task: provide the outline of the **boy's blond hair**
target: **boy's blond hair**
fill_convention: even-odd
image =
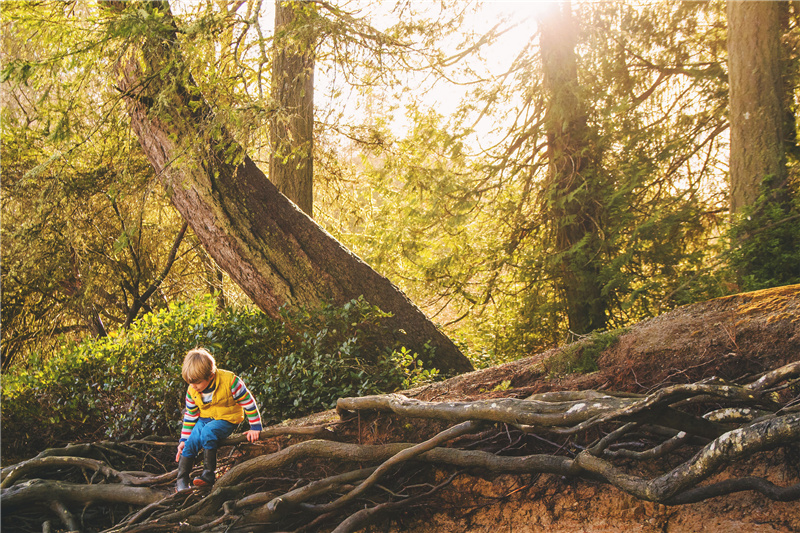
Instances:
[[[194,348],[188,352],[185,356],[182,368],[182,377],[189,384],[202,382],[210,377],[217,371],[214,357],[205,348]]]

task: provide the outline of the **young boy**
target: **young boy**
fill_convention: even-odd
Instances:
[[[231,372],[217,368],[213,356],[204,348],[195,348],[186,354],[182,368],[182,377],[189,384],[185,401],[186,407],[180,441],[177,451],[178,473],[176,488],[179,493],[190,488],[189,477],[195,459],[202,449],[204,465],[202,474],[193,480],[193,486],[212,486],[215,482],[216,456],[219,443],[230,435],[246,415],[250,426],[245,435],[249,442],[258,441],[262,427],[261,420],[256,402],[242,381]]]

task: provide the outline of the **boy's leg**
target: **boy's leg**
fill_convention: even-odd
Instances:
[[[190,475],[195,459],[202,447],[202,434],[205,423],[211,419],[198,419],[198,420],[189,437],[184,445],[184,448],[179,459],[178,466],[176,486],[176,490],[180,492],[187,490],[191,487],[190,480]]]
[[[199,418],[192,430],[189,437],[185,443],[181,456],[193,458],[197,457],[201,452],[203,448],[203,437],[206,425],[215,420],[208,418]]]
[[[232,434],[237,425],[223,420],[207,419],[201,431],[202,449],[217,449],[219,446],[219,442],[225,439]]]
[[[179,459],[178,465],[176,487],[176,492],[181,492],[191,488],[190,481],[190,476],[195,457],[188,457],[181,455]]]
[[[203,426],[202,435],[204,468],[202,474],[193,480],[194,486],[208,486],[213,485],[215,481],[216,459],[219,442],[228,437],[236,427],[236,425],[226,421],[220,420],[211,420]]]

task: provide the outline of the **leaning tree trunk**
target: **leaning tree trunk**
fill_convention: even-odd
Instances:
[[[363,295],[370,303],[393,315],[390,325],[397,331],[396,339],[419,354],[425,364],[451,373],[471,370],[471,363],[448,338],[394,285],[345,248],[277,190],[219,121],[193,81],[177,47],[176,31],[167,2],[107,2],[118,14],[129,8],[153,10],[163,22],[132,43],[117,65],[118,85],[124,95],[134,130],[145,153],[170,196],[173,204],[188,222],[206,250],[254,302],[268,315],[275,317],[283,304],[313,306],[329,301],[340,304]],[[436,348],[433,355],[426,354],[425,342]]]

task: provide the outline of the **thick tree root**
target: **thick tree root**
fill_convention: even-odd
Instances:
[[[271,428],[263,434],[317,437],[233,465],[208,492],[173,493],[174,471],[153,473],[124,470],[113,465],[123,458],[137,458],[139,446],[158,450],[176,443],[147,440],[124,444],[106,443],[48,451],[35,458],[2,470],[2,501],[4,517],[44,510],[48,515],[41,521],[57,520],[71,530],[82,528],[77,510],[91,506],[112,508],[124,505],[134,511],[103,526],[116,533],[165,530],[176,531],[354,531],[413,506],[423,505],[447,488],[454,476],[477,476],[547,474],[588,479],[609,484],[640,499],[668,505],[681,505],[743,491],[753,491],[775,501],[800,500],[800,482],[781,487],[768,478],[745,475],[717,481],[712,477],[730,464],[743,465],[758,452],[783,448],[787,454],[795,453],[800,439],[800,410],[796,393],[800,364],[794,363],[768,373],[743,386],[715,381],[667,387],[645,397],[593,391],[539,394],[524,400],[498,399],[469,402],[420,402],[397,394],[340,400],[337,407],[343,420],[337,427]],[[425,418],[445,423],[445,429],[419,443],[354,444],[340,431],[354,425],[353,411],[367,417],[370,411],[405,420]],[[653,468],[656,461],[666,467],[662,472]],[[241,439],[233,437],[225,445],[237,444]]]

